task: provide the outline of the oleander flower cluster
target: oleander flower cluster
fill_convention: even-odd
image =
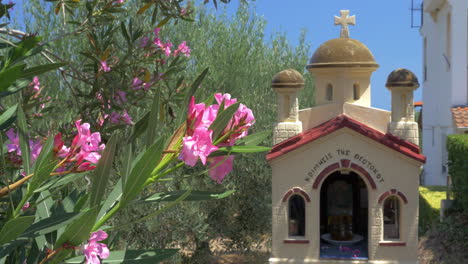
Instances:
[[[99,132],[90,133],[90,124],[88,123],[81,124],[81,120],[77,120],[75,124],[77,130],[77,134],[74,138],[70,147],[67,147],[62,139],[61,133],[57,134],[54,139],[54,151],[55,155],[63,159],[59,171],[67,171],[80,172],[93,170],[101,157],[100,152],[104,150],[106,144],[101,144],[101,137]]]
[[[178,158],[186,164],[193,167],[200,160],[203,165],[209,164],[209,176],[218,183],[221,183],[227,174],[232,171],[234,156],[225,156],[209,157],[211,153],[217,150],[221,147],[233,146],[238,139],[245,137],[248,133],[249,127],[253,125],[255,119],[251,110],[241,103],[237,110],[220,136],[214,140],[213,135],[213,131],[210,127],[216,119],[221,105],[226,109],[233,104],[237,103],[237,99],[231,99],[231,94],[224,94],[218,93],[214,95],[217,103],[208,106],[203,103],[195,104],[195,98],[192,97],[188,108],[187,127],[186,137],[183,136],[182,149]]]

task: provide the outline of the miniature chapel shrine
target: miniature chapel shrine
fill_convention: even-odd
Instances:
[[[385,87],[391,91],[391,111],[371,108],[371,75],[379,66],[370,50],[360,41],[350,38],[348,25],[355,25],[355,16],[349,16],[349,11],[342,9],[340,17],[335,17],[335,25],[341,25],[340,37],[325,42],[316,50],[306,68],[313,75],[315,84],[315,107],[299,110],[298,93],[304,86],[304,79],[299,72],[289,69],[280,72],[273,77],[272,86],[278,97],[278,118],[273,130],[273,147],[266,157],[272,169],[272,249],[270,263],[417,263],[418,223],[418,191],[420,170],[425,161],[419,147],[418,125],[414,120],[413,91],[419,87],[418,79],[410,70],[398,69],[389,74]]]

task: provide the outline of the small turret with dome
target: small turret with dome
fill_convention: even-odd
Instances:
[[[355,16],[349,17],[349,10],[340,10],[341,17],[335,17],[335,25],[342,25],[340,38],[330,40],[322,44],[316,51],[311,58],[307,68],[315,78],[315,102],[319,105],[334,103],[342,104],[347,103],[351,103],[369,107],[371,102],[370,99],[370,79],[371,75],[379,66],[376,62],[372,53],[364,44],[357,40],[349,38],[348,24],[355,25]]]
[[[273,131],[274,144],[277,144],[284,140],[302,132],[302,123],[299,119],[298,112],[299,112],[298,99],[298,92],[304,88],[304,80],[302,75],[297,71],[293,69],[287,69],[278,73],[273,77],[271,87],[278,95],[278,118]]]
[[[390,73],[387,79],[386,86],[391,92],[392,96],[392,110],[391,121],[388,128],[389,132],[393,134],[409,141],[415,144],[419,144],[419,136],[418,125],[414,120],[414,114],[413,91],[419,87],[419,83],[417,78],[414,73],[406,69],[401,68],[395,70]]]

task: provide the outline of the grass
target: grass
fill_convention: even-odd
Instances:
[[[440,203],[441,199],[446,199],[446,186],[419,186],[419,231],[420,235],[424,234],[433,223],[439,219]]]

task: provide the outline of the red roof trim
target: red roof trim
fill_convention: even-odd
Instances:
[[[340,115],[335,118],[328,121],[318,126],[286,140],[274,146],[267,155],[267,160],[269,161],[281,156],[306,144],[325,136],[342,128],[346,127],[355,131],[369,138],[405,155],[422,163],[425,163],[426,157],[422,155],[418,146],[408,141],[402,139],[389,133],[384,134],[345,115]]]

